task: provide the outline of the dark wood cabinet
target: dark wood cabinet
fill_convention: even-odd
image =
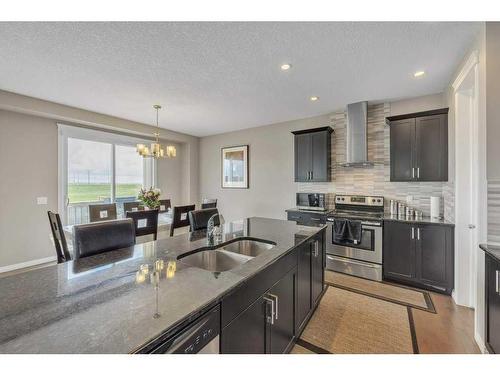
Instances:
[[[387,121],[390,126],[390,157],[391,181],[448,181],[448,108],[438,110],[388,117]]]
[[[297,331],[302,330],[303,326],[307,321],[306,319],[311,309],[311,247],[309,242],[307,242],[298,247],[297,284]]]
[[[226,326],[221,331],[221,352],[227,354],[283,354],[289,350],[293,342],[295,330],[295,302],[296,296],[295,289],[297,272],[295,268],[290,271],[264,294],[260,297]]]
[[[406,223],[394,222],[385,222],[384,227],[383,267],[384,276],[389,277],[412,280],[416,278],[416,261],[414,241],[414,228]]]
[[[300,225],[309,225],[326,224],[326,213],[314,213],[299,211],[287,211],[287,219],[295,222]]]
[[[268,352],[272,354],[282,354],[288,351],[293,341],[295,330],[295,303],[296,295],[295,290],[297,273],[296,269],[291,271],[269,290],[267,297],[271,299],[271,314],[273,313],[272,308],[272,303],[274,303],[274,317],[269,316],[271,321],[269,327],[270,342]]]
[[[269,307],[263,296],[253,303],[235,319],[228,324],[221,332],[221,352],[225,354],[266,354],[267,315]]]
[[[324,288],[325,242],[323,232],[299,247],[297,274],[297,317],[296,326],[297,332],[301,332],[306,324],[310,315],[320,299]]]
[[[313,306],[318,303],[323,291],[324,285],[324,273],[323,266],[325,262],[324,258],[325,256],[325,243],[321,237],[317,237],[310,246],[312,247],[311,254],[311,305]]]
[[[273,263],[241,285],[230,294],[224,297],[221,302],[221,324],[220,347],[222,353],[257,354],[269,353],[276,354],[282,354],[290,351],[295,341],[311,316],[314,309],[318,304],[323,291],[325,235],[325,230],[322,230],[312,238],[297,233],[295,240],[298,246],[290,253]]]
[[[292,132],[294,135],[294,150],[295,172],[295,182],[326,182],[331,180],[331,134],[333,130],[331,127],[318,128]]]
[[[453,226],[422,223],[410,223],[394,221],[384,221],[383,272],[384,278],[407,283],[420,287],[450,294],[454,285],[454,230]]]
[[[500,354],[500,262],[489,255],[486,255],[485,260],[485,272],[486,322],[486,345],[490,353],[496,354]]]

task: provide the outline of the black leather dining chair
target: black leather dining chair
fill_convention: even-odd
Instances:
[[[113,220],[117,219],[117,211],[115,202],[108,204],[97,204],[89,205],[89,219],[90,223],[102,221]]]
[[[172,221],[170,228],[170,237],[174,236],[174,230],[178,228],[185,227],[190,225],[189,221],[188,212],[195,210],[195,204],[192,205],[180,206],[176,206],[173,208]]]
[[[158,217],[159,209],[153,210],[131,211],[126,211],[126,217],[132,219],[134,223],[135,233],[136,237],[152,234],[155,241],[157,239],[158,223]]]
[[[144,208],[142,202],[137,201],[134,201],[130,202],[124,202],[123,204],[125,214],[127,212],[143,210]]]
[[[127,219],[113,220],[87,224],[77,225],[73,226],[73,249],[75,259],[81,258],[131,246],[135,244],[135,232],[134,221],[128,217]]]
[[[202,209],[212,208],[216,208],[217,206],[217,199],[203,199],[201,206]]]
[[[190,225],[190,231],[194,231],[199,230],[206,229],[209,220],[213,215],[218,214],[218,210],[215,208],[206,208],[208,209],[195,210],[188,213]],[[214,225],[218,226],[220,223],[219,216],[214,217]]]
[[[48,211],[48,216],[52,234],[56,250],[57,260],[58,263],[63,263],[72,259],[68,249],[67,244],[59,214],[55,213],[51,211]]]
[[[160,200],[159,212],[161,213],[168,212],[168,211],[171,207],[171,203],[170,199],[163,199],[165,200]]]

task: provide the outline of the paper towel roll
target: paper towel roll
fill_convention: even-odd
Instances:
[[[441,210],[440,206],[441,204],[441,197],[431,196],[430,199],[430,214],[431,218],[440,218],[440,214]]]

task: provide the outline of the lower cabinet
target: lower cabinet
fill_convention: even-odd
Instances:
[[[486,317],[486,344],[489,352],[491,353],[500,354],[500,262],[486,254],[485,277]]]
[[[221,353],[248,354],[280,354],[288,352],[299,334],[307,323],[323,292],[325,257],[325,232],[323,229],[320,233],[304,242],[304,238],[297,236],[296,241],[302,243],[290,253],[253,277],[231,294],[223,298],[221,305],[221,329],[220,343]]]
[[[239,315],[221,331],[221,352],[229,354],[281,354],[286,352],[294,337],[295,328],[294,322],[296,273],[296,267],[289,272],[262,296]]]
[[[319,234],[299,247],[297,274],[297,317],[296,326],[297,332],[300,332],[306,324],[311,311],[318,302],[324,287],[324,281],[325,243],[323,234]]]
[[[454,285],[454,228],[450,226],[424,223],[420,224],[392,221],[384,221],[384,230],[383,267],[384,278],[407,283],[419,287],[450,294]]]

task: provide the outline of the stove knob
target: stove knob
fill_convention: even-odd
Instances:
[[[372,199],[372,202],[375,203],[377,201],[374,199]]]

